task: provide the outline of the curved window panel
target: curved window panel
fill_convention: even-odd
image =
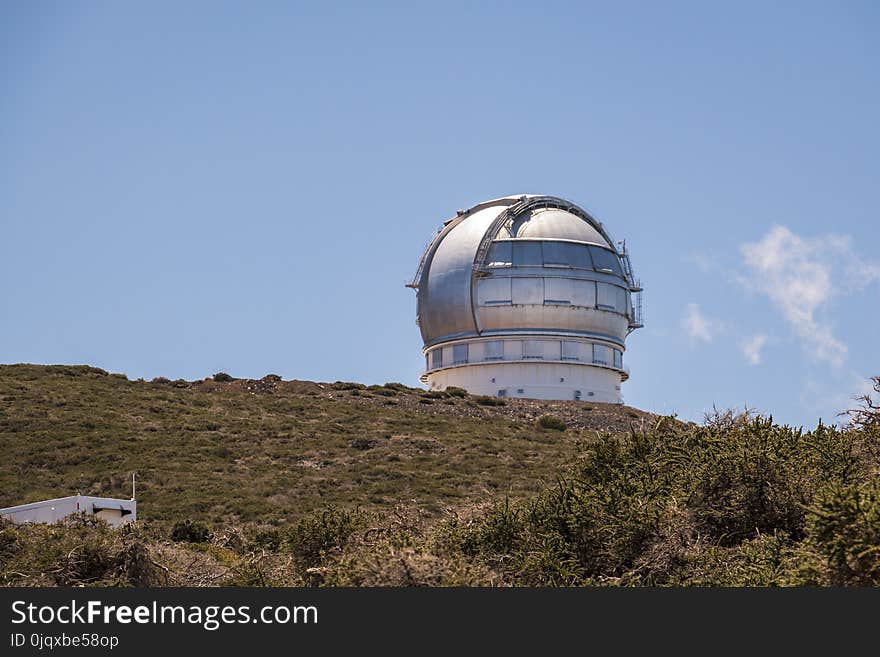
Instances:
[[[588,269],[593,268],[587,245],[564,242],[545,241],[543,244],[543,258],[544,266],[551,267],[562,267]]]
[[[499,340],[489,341],[484,343],[484,356],[485,360],[501,360],[504,358],[503,347],[503,341]]]
[[[625,315],[627,311],[627,291],[623,288],[605,283],[599,282],[597,285],[597,307],[601,309],[617,312]]]
[[[577,280],[571,280],[571,304],[577,306],[589,308],[595,308],[597,299],[596,289],[596,283],[593,281]]]
[[[468,363],[468,344],[458,344],[453,346],[453,364],[464,364]]]
[[[623,274],[618,256],[609,250],[595,246],[588,247],[593,260],[594,268],[598,271],[615,274],[622,277]]]
[[[606,283],[601,283],[597,283],[597,307],[604,310],[608,310],[612,311],[616,310],[615,303],[615,287]]]
[[[571,304],[572,291],[573,285],[577,283],[571,279],[564,278],[546,277],[544,280],[544,305],[567,305]]]
[[[541,305],[544,301],[544,287],[542,278],[512,278],[512,296],[513,304],[528,305]]]
[[[616,349],[613,351],[614,361],[614,367],[622,369],[622,352]]]
[[[539,340],[523,340],[523,359],[543,359],[544,355],[544,348],[543,341]]]
[[[511,287],[511,279],[505,277],[480,279],[477,286],[478,305],[510,305],[512,302]]]
[[[512,264],[512,250],[510,241],[495,241],[491,246],[487,260],[487,266],[492,267],[510,267]]]
[[[543,263],[541,242],[537,241],[516,241],[512,243],[512,260],[513,266],[532,266],[541,267]]]
[[[442,348],[432,350],[431,354],[431,365],[432,369],[440,368],[443,364],[442,353]]]
[[[593,346],[593,363],[603,365],[610,366],[612,363],[612,348],[603,345],[595,344]]]
[[[564,248],[571,245],[563,242],[552,242],[548,241],[543,243],[543,262],[544,266],[557,267],[567,267],[571,266],[569,259],[568,249]]]
[[[574,360],[572,361],[580,360],[580,342],[566,340],[562,342],[562,360]]]

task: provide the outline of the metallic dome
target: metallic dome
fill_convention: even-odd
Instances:
[[[474,354],[480,354],[480,365],[492,361],[536,362],[532,360],[582,362],[581,350],[598,349],[595,362],[591,355],[589,365],[606,364],[626,379],[622,358],[626,336],[641,325],[639,304],[632,303],[632,293],[640,293],[625,248],[619,250],[601,223],[575,204],[553,196],[520,195],[484,201],[444,222],[425,250],[411,286],[417,290],[417,316],[426,354],[437,351],[435,367],[429,359],[427,370],[474,364]],[[544,348],[527,342],[532,339],[547,345],[546,355],[528,355],[528,350]],[[518,342],[485,342],[512,336],[523,339]],[[460,358],[453,355],[452,344],[459,344]],[[443,353],[453,361],[445,365]],[[501,355],[494,354],[497,349],[507,350]]]

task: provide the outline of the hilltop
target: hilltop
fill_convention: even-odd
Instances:
[[[0,521],[0,583],[7,585],[548,585],[677,586],[880,585],[880,406],[867,395],[846,427],[791,428],[765,418],[721,412],[698,426],[620,406],[485,398],[459,391],[428,392],[393,383],[378,386],[281,380],[272,374],[258,380],[237,380],[222,374],[205,381],[135,381],[91,367],[0,365],[0,506],[77,491],[125,496],[128,471],[139,472],[139,523],[117,531],[89,518],[73,518],[61,525],[13,526]]]
[[[85,366],[0,365],[0,507],[81,492],[106,496],[130,496],[130,472],[138,472],[139,517],[145,520],[172,520],[184,516],[198,521],[290,521],[327,504],[355,505],[370,511],[413,503],[433,514],[451,506],[510,497],[517,498],[540,490],[572,456],[578,440],[594,438],[598,432],[625,432],[652,420],[652,415],[624,406],[484,398],[425,391],[393,382],[379,387],[346,382],[283,381],[273,374],[257,380],[221,376],[197,381],[130,381],[124,376]],[[562,432],[539,428],[537,418],[547,414],[560,418],[569,429]]]

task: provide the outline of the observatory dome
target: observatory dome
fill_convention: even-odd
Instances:
[[[626,336],[641,325],[640,293],[625,246],[619,250],[601,223],[575,204],[554,196],[519,195],[482,202],[444,222],[425,250],[411,286],[417,290],[417,321],[423,338],[426,369],[421,379],[435,389],[458,385],[474,393],[549,399],[587,399],[620,403],[620,383],[630,376],[622,364]]]

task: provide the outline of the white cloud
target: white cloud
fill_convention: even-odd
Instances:
[[[842,273],[851,289],[858,289],[880,278],[880,265],[862,260],[854,251],[849,237],[831,235],[812,239],[800,237],[785,226],[775,226],[757,242],[741,245],[741,251],[751,275],[745,282],[771,300],[801,340],[805,348],[817,358],[839,366],[844,362],[848,350],[846,345],[835,336],[830,325],[821,320],[821,313],[840,289],[834,278]]]
[[[717,324],[703,315],[696,303],[689,303],[686,308],[685,314],[682,320],[683,326],[690,337],[707,343],[712,341],[714,332]]]
[[[742,342],[742,351],[747,361],[752,365],[759,365],[762,361],[762,354],[761,352],[767,341],[767,336],[758,334]]]

